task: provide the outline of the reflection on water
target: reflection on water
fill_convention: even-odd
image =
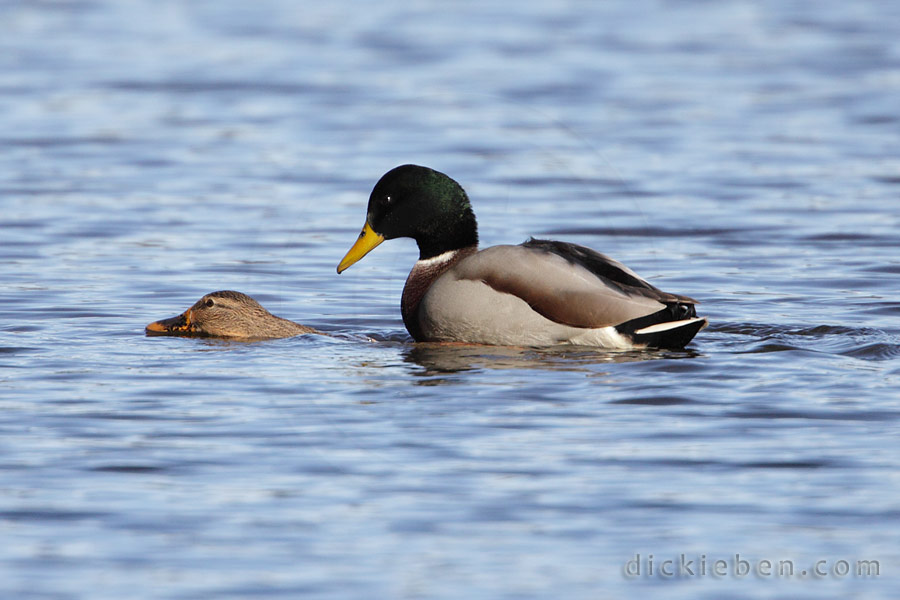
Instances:
[[[432,343],[409,344],[403,351],[404,360],[420,366],[425,370],[417,375],[432,377],[444,373],[453,373],[479,369],[528,369],[596,373],[595,365],[651,360],[690,358],[699,356],[698,352],[690,349],[675,351],[646,350],[642,351],[606,351],[588,347],[524,348]],[[430,379],[428,384],[433,385],[441,379]]]
[[[376,4],[261,2],[0,2],[0,532],[0,598],[458,598],[737,597],[894,598],[898,586],[896,440],[900,378],[900,305],[897,300],[900,13],[888,3],[691,2]],[[684,352],[607,352],[575,347],[544,349],[413,344],[399,319],[399,294],[417,253],[412,241],[388,243],[356,270],[337,277],[333,269],[358,232],[370,188],[387,169],[407,162],[432,166],[459,180],[473,201],[483,245],[522,242],[530,236],[566,239],[620,259],[656,285],[696,297],[711,323]],[[334,334],[257,342],[144,337],[144,325],[220,288],[246,291],[274,313]],[[795,561],[880,559],[880,577],[825,577],[809,583],[751,578],[622,578],[622,565],[637,553],[659,557],[683,554]]]

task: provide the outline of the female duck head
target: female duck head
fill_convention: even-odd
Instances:
[[[288,337],[305,333],[318,333],[316,330],[273,315],[252,298],[240,292],[232,291],[220,291],[206,294],[185,312],[174,317],[150,323],[145,330],[148,335],[170,335],[256,339]]]
[[[429,168],[415,165],[403,165],[390,170],[378,181],[370,195],[365,225],[357,241],[338,266],[338,274],[359,260],[383,241],[400,237],[410,237],[416,240],[420,251],[419,259],[427,259],[451,250],[477,245],[478,240],[476,220],[466,193],[459,184],[447,175]]]

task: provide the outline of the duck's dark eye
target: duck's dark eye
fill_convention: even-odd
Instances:
[[[209,308],[213,307],[215,304],[213,300],[211,299],[207,299],[205,303],[205,306]]]
[[[387,206],[391,206],[389,205],[393,204],[393,199],[391,196],[387,195],[385,196],[384,197],[384,204]]]

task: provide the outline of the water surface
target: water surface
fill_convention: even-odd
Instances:
[[[890,598],[898,587],[900,380],[900,203],[900,13],[882,3],[698,2],[412,4],[304,6],[273,0],[265,2],[0,2],[0,533],[0,596],[12,598],[621,598],[647,594],[672,598]],[[405,161],[433,166],[460,180],[473,200],[484,245],[521,242],[532,234],[583,243],[618,258],[665,290],[696,296],[711,324],[685,351],[609,353],[585,348],[523,349],[413,345],[399,319],[399,293],[417,252],[409,240],[387,243],[339,277],[333,271],[363,224],[367,195],[380,174]],[[275,313],[338,334],[253,343],[143,337],[144,324],[176,313],[216,288],[250,293]],[[794,577],[646,576],[648,555],[657,560],[695,558],[795,561]],[[879,577],[840,576],[831,569],[840,561],[878,560]],[[629,579],[622,570],[640,553],[644,573]]]

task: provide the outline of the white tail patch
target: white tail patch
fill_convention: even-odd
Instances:
[[[639,335],[657,333],[672,330],[697,321],[706,321],[706,319],[702,317],[694,317],[688,319],[655,324],[635,331],[634,334]],[[705,323],[703,327],[704,329],[709,323]]]

